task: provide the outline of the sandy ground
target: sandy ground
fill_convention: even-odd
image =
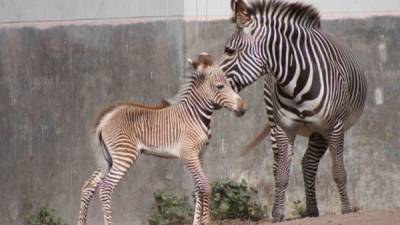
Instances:
[[[289,221],[285,221],[280,223],[271,223],[267,221],[254,222],[237,220],[233,221],[225,221],[214,224],[219,225],[273,225],[271,224],[278,225],[400,225],[400,209],[390,209],[392,210],[372,211],[368,211],[349,214],[343,215],[326,215],[321,217],[315,218],[306,218],[293,220]]]

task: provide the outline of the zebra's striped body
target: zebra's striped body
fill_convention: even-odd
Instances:
[[[307,212],[309,216],[319,216],[315,194],[315,178],[319,161],[329,146],[333,161],[333,176],[338,187],[342,203],[342,212],[346,213],[351,211],[346,189],[346,174],[343,158],[343,139],[345,130],[351,127],[361,115],[364,107],[366,95],[366,80],[356,61],[348,49],[340,46],[330,36],[320,29],[320,20],[318,12],[314,8],[298,3],[288,3],[280,1],[271,1],[259,0],[251,1],[237,0],[232,2],[232,7],[235,12],[235,20],[238,28],[226,46],[225,53],[220,63],[235,90],[239,91],[252,83],[265,74],[265,83],[264,94],[268,118],[268,124],[271,128],[271,139],[274,157],[275,195],[273,213],[274,220],[279,221],[283,219],[284,211],[284,198],[289,178],[289,171],[294,141],[297,134],[309,137],[309,145],[302,162],[306,194]]]
[[[98,186],[104,215],[105,224],[112,225],[111,210],[111,193],[123,176],[136,160],[139,153],[147,154],[167,158],[178,158],[183,160],[186,166],[193,176],[197,195],[195,213],[193,224],[198,225],[208,225],[210,221],[209,201],[211,189],[200,163],[199,155],[203,146],[209,141],[211,115],[214,110],[224,107],[235,112],[239,116],[245,112],[245,105],[243,100],[232,90],[221,69],[213,63],[209,55],[202,54],[197,61],[191,63],[196,70],[194,74],[185,84],[177,96],[168,105],[152,107],[129,103],[114,105],[103,111],[97,119],[94,135],[96,146],[102,147],[102,151],[96,148],[100,169],[95,171],[93,175],[85,182],[81,194],[81,205],[78,225],[85,225],[89,202]]]

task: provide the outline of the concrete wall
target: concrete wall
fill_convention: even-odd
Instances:
[[[0,22],[14,22],[68,20],[108,19],[113,18],[140,17],[195,17],[199,16],[204,17],[228,17],[231,15],[230,0],[145,0],[120,0],[116,1],[104,0],[37,0],[33,1],[29,0],[0,0]],[[318,0],[303,0],[303,2],[311,4],[317,7],[321,12],[324,17],[347,17],[369,15],[380,15],[386,13],[400,15],[400,1],[396,0],[383,0],[379,1],[371,0],[363,0],[361,5],[361,0],[338,0],[334,1]],[[293,2],[298,0],[288,0]]]
[[[217,57],[222,53],[224,44],[235,27],[226,21],[187,21],[170,19],[166,21],[123,20],[111,23],[91,22],[52,23],[10,24],[0,26],[0,133],[2,137],[0,144],[0,197],[3,201],[0,205],[1,224],[22,225],[26,214],[46,201],[71,225],[77,220],[80,186],[95,168],[89,141],[90,124],[95,113],[115,101],[129,100],[156,104],[160,99],[174,95],[179,85],[179,81],[186,69],[185,58],[194,56],[201,51],[208,51]],[[353,204],[364,210],[381,208],[400,207],[400,175],[395,172],[400,170],[399,137],[400,125],[395,122],[399,119],[400,51],[399,40],[400,18],[383,17],[360,20],[337,20],[324,22],[324,26],[335,37],[350,47],[359,58],[368,78],[369,88],[366,112],[356,126],[347,133],[345,156],[348,170],[349,191]],[[238,158],[240,147],[262,127],[266,118],[262,98],[262,80],[244,90],[241,94],[248,102],[250,110],[243,118],[238,119],[231,113],[223,110],[216,113],[213,123],[213,137],[205,155],[205,168],[210,180],[227,177],[239,180],[243,178],[262,189],[262,196],[268,206],[272,206],[272,154],[268,141],[245,158]],[[156,189],[166,189],[181,194],[191,195],[192,187],[191,177],[179,160],[166,160],[142,155],[135,166],[116,190],[113,196],[114,222],[121,225],[129,224],[144,225],[153,201],[152,194]],[[339,212],[339,198],[332,180],[330,158],[327,154],[323,159],[318,177],[318,197],[322,213]],[[305,148],[305,139],[297,138],[287,201],[287,211],[290,215],[292,201],[304,199],[300,160]],[[96,196],[89,212],[89,224],[102,224],[102,216]]]
[[[156,17],[179,16],[183,15],[184,0],[145,0],[120,0],[116,1],[104,0],[70,0],[66,1],[62,0],[37,0],[33,1],[27,0],[0,0],[0,22],[42,21],[65,20],[90,19],[118,18],[135,17]]]

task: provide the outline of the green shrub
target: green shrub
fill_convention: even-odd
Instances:
[[[176,196],[176,195],[158,191],[154,195],[156,202],[156,206],[153,208],[153,212],[149,220],[150,225],[182,225],[187,224],[191,222],[193,218],[193,213],[194,209],[190,204],[187,196],[181,197]]]
[[[60,217],[56,217],[54,209],[50,209],[47,205],[44,205],[36,212],[28,216],[27,224],[30,225],[65,225],[67,224],[63,223],[61,218]]]
[[[211,213],[214,220],[233,219],[241,219],[257,221],[268,216],[266,207],[261,204],[259,199],[257,190],[249,186],[244,180],[240,183],[227,179],[212,182]],[[177,225],[190,224],[193,218],[194,209],[189,202],[187,197],[185,196],[181,198],[175,195],[162,192],[155,193],[156,206],[152,209],[154,211],[149,220],[150,225]],[[194,192],[192,197],[195,197]]]
[[[267,208],[260,203],[258,196],[258,192],[255,188],[249,187],[245,180],[240,183],[228,179],[224,179],[212,183],[212,191],[211,210],[213,218],[218,220],[227,219],[241,219],[257,221],[263,218],[267,218]]]
[[[303,218],[307,216],[306,208],[303,203],[299,200],[293,202],[294,204],[294,209],[293,213],[295,216],[299,216],[299,217]]]

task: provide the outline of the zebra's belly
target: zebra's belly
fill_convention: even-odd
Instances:
[[[328,125],[320,116],[316,115],[311,117],[291,119],[280,119],[285,122],[283,124],[284,129],[295,135],[300,135],[305,137],[309,137],[312,133],[317,132],[323,135],[326,135],[329,129]],[[363,112],[354,112],[347,116],[344,122],[344,126],[345,130],[350,129],[359,118]]]
[[[315,132],[324,133],[327,129],[328,128],[325,122],[322,118],[322,115],[317,114],[310,117],[308,117],[302,118],[298,116],[291,113],[286,114],[284,113],[286,112],[282,111],[281,112],[278,116],[277,121],[279,121],[279,125],[291,136],[293,137],[297,135],[308,137],[313,133]]]
[[[166,158],[179,158],[180,156],[180,145],[178,144],[172,144],[174,145],[166,146],[156,146],[142,145],[138,146],[138,150],[139,149],[141,153],[148,155],[159,156],[157,157]]]
[[[297,134],[305,137],[309,137],[312,133],[316,132],[324,134],[326,132],[327,128],[323,123],[313,123],[306,121],[302,122],[297,123],[296,128],[296,132]]]

